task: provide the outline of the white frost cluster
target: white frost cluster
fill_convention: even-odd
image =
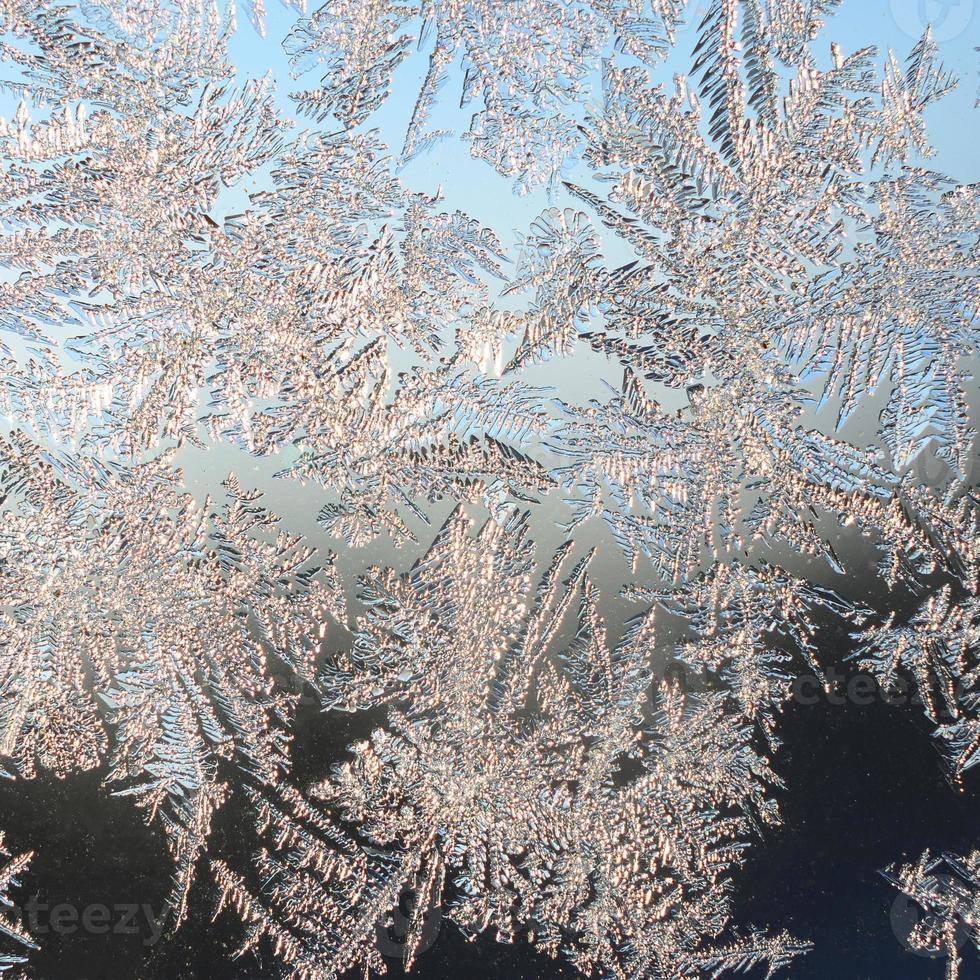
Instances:
[[[247,930],[243,948],[267,945],[286,976],[311,980],[386,968],[376,936],[407,888],[418,896],[404,947],[409,966],[422,947],[425,915],[439,907],[464,933],[527,943],[590,976],[656,980],[785,967],[808,943],[732,920],[732,887],[748,845],[779,820],[779,774],[770,758],[795,677],[822,674],[821,630],[829,618],[852,632],[856,661],[885,687],[914,683],[956,783],[980,760],[980,527],[975,442],[980,191],[933,170],[925,113],[955,87],[929,31],[904,56],[827,42],[823,24],[842,0],[709,0],[693,21],[682,0],[344,0],[286,14],[282,58],[303,89],[284,94],[264,71],[234,63],[236,9],[214,0],[86,0],[78,5],[0,0],[0,232],[0,755],[14,778],[97,769],[165,835],[174,861],[173,927],[181,925],[194,876],[210,875]],[[525,201],[550,193],[551,207],[529,213],[519,245],[411,180],[453,142],[439,123],[447,99],[467,108],[469,153]],[[312,788],[292,785],[289,753],[299,690],[314,691],[324,712],[369,713],[378,726]],[[208,845],[213,815],[230,798],[256,818],[255,867],[233,867]],[[926,859],[893,880],[932,912],[923,947],[949,945],[945,908]],[[390,151],[376,127],[416,71],[407,131]],[[287,486],[303,504],[280,520],[262,498]],[[704,682],[697,695],[662,677],[673,660]],[[212,459],[232,459],[237,474],[214,481]],[[876,587],[851,579],[870,554]],[[259,31],[271,23],[261,1],[247,8]],[[631,606],[625,625],[604,611],[610,601]],[[3,895],[30,855],[0,874]],[[274,456],[277,480],[252,486]],[[584,376],[605,393],[581,397]],[[685,72],[662,83],[664,61]]]

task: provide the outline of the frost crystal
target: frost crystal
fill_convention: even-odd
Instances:
[[[229,480],[227,505],[198,505],[179,488],[179,476],[163,460],[122,471],[84,459],[59,459],[20,439],[1,443],[0,497],[5,497],[0,553],[3,605],[0,620],[0,751],[27,777],[41,767],[60,777],[99,766],[112,741],[112,768],[107,778],[163,825],[178,867],[174,898],[182,904],[214,810],[226,796],[220,777],[221,760],[230,760],[263,781],[275,781],[287,766],[288,723],[295,696],[276,689],[269,658],[309,678],[328,611],[343,619],[335,584],[309,564],[310,552],[296,539],[275,530],[275,519],[257,498]]]
[[[5,859],[10,858],[0,869],[0,903],[9,908],[14,905],[14,900],[9,891],[20,885],[19,876],[33,858],[34,853],[30,852],[13,857],[4,845],[4,835],[0,831],[0,857]],[[0,930],[6,938],[28,949],[37,949],[36,944],[12,914],[0,913]],[[0,956],[0,973],[11,971],[11,980],[28,976],[20,969],[21,965],[27,962],[27,956],[20,953],[2,952]]]
[[[676,659],[699,673],[718,676],[746,718],[760,725],[771,740],[776,730],[776,714],[791,695],[791,683],[804,666],[824,683],[823,671],[817,659],[817,628],[811,617],[814,610],[858,617],[861,612],[837,597],[769,565],[755,569],[740,565],[718,565],[678,590],[652,594],[640,589],[629,590],[634,597],[655,598],[664,610],[682,619],[691,637],[677,644]]]
[[[921,908],[923,915],[906,939],[912,951],[934,955],[941,952],[947,959],[946,980],[958,980],[962,963],[960,947],[963,942],[972,943],[980,951],[980,850],[964,858],[948,853],[935,859],[926,851],[916,864],[887,869],[883,874],[886,879]]]
[[[525,190],[540,182],[556,180],[575,138],[576,122],[573,108],[589,91],[588,80],[610,43],[640,59],[654,59],[670,42],[684,5],[682,0],[539,0],[529,3],[512,0],[422,0],[421,4],[394,0],[330,0],[308,19],[300,23],[285,41],[298,75],[325,65],[321,86],[296,95],[299,110],[322,120],[331,113],[348,126],[363,122],[391,94],[395,69],[409,54],[413,42],[429,51],[428,65],[408,126],[402,155],[409,159],[436,139],[450,134],[443,130],[426,130],[427,121],[452,65],[462,61],[461,105],[483,105],[473,115],[468,135],[474,156],[487,160],[500,173],[515,179],[518,190]]]
[[[338,976],[354,963],[377,964],[370,940],[404,886],[419,896],[404,958],[411,966],[423,914],[440,903],[467,934],[492,929],[503,942],[522,935],[552,957],[564,952],[586,976],[597,972],[637,978],[717,974],[763,961],[776,968],[807,948],[786,936],[730,938],[728,880],[754,822],[777,819],[767,788],[775,776],[751,745],[751,728],[716,695],[686,698],[668,685],[651,691],[649,668],[651,619],[640,618],[616,648],[609,647],[586,557],[572,564],[564,549],[535,583],[523,518],[505,527],[489,522],[475,535],[459,513],[451,517],[427,555],[407,575],[379,574],[366,580],[361,600],[367,607],[351,650],[332,661],[322,684],[329,703],[350,710],[387,705],[387,725],[353,747],[353,759],[312,790],[310,798],[359,831],[360,847],[327,824],[313,822],[305,804],[291,813],[262,801],[257,812],[285,854],[260,856],[260,875],[275,882],[267,897],[284,928],[225,866],[217,866],[221,886],[258,933],[266,930],[297,976]],[[338,918],[318,919],[318,910],[352,891]],[[286,865],[303,869],[296,878],[272,873]]]
[[[843,0],[706,0],[696,15],[679,0],[330,0],[321,6],[206,0],[82,0],[76,5],[0,0],[0,753],[17,779],[101,769],[110,790],[132,798],[168,843],[176,870],[171,912],[180,925],[194,876],[203,868],[247,928],[242,950],[272,949],[286,974],[310,980],[385,969],[385,926],[411,892],[402,953],[410,966],[427,945],[427,915],[445,915],[467,934],[528,943],[588,975],[655,980],[785,968],[808,944],[734,922],[732,892],[746,848],[776,822],[781,712],[803,674],[824,678],[826,623],[853,636],[852,660],[887,689],[914,686],[958,785],[980,758],[980,567],[976,451],[980,194],[935,169],[927,120],[956,85],[929,30],[901,54],[826,42],[822,30]],[[916,942],[951,951],[950,917],[975,925],[975,858],[950,864],[963,884],[938,886],[929,859],[892,877],[929,912]],[[299,691],[315,692],[327,728],[347,711],[374,729],[303,787],[290,773]],[[225,803],[254,818],[254,865],[220,854],[210,828]],[[464,138],[487,184],[460,188],[448,132],[460,122],[444,88],[469,112]],[[700,693],[663,677],[666,663],[697,675]],[[27,859],[13,859],[0,882],[1,900]],[[511,186],[534,206],[513,219]],[[256,73],[241,45],[263,45]],[[237,25],[239,6],[266,41]]]
[[[913,615],[903,623],[893,612],[885,623],[858,634],[860,665],[875,675],[883,687],[895,689],[904,678],[910,679],[921,699],[926,716],[936,727],[936,733],[955,779],[959,780],[965,771],[980,762],[980,599],[975,592],[965,596],[956,593],[953,586],[945,585],[923,600]]]
[[[581,343],[624,366],[621,391],[607,403],[562,404],[563,423],[553,448],[568,460],[555,474],[569,494],[574,524],[600,513],[631,560],[645,554],[666,578],[685,577],[710,555],[732,555],[759,541],[838,562],[817,521],[821,511],[887,536],[897,532],[892,511],[896,478],[926,453],[945,461],[953,475],[966,477],[973,455],[963,357],[977,354],[977,300],[971,276],[980,224],[976,191],[914,167],[894,174],[888,165],[923,149],[921,110],[950,87],[935,65],[935,46],[927,34],[910,54],[900,83],[891,71],[876,89],[870,48],[845,57],[835,45],[830,68],[818,71],[810,54],[783,54],[759,3],[715,0],[703,20],[690,80],[678,76],[673,95],[651,85],[643,69],[606,67],[603,110],[587,120],[588,161],[614,188],[606,199],[579,185],[567,185],[637,256],[630,264],[609,270],[603,262],[599,233],[582,213],[550,211],[533,226],[513,290],[536,290],[512,367],[570,352]],[[877,449],[845,438],[845,422],[881,388],[887,395]],[[794,67],[781,101],[780,56]],[[836,420],[826,418],[826,403],[836,404]]]

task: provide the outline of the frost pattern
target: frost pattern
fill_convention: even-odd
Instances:
[[[247,928],[242,951],[271,946],[286,975],[308,979],[385,969],[377,934],[407,888],[419,896],[404,950],[410,966],[422,946],[425,913],[439,907],[467,934],[526,942],[590,975],[656,980],[786,968],[808,943],[732,922],[731,891],[746,848],[778,820],[779,777],[769,758],[795,677],[822,674],[822,623],[851,630],[857,663],[887,688],[914,685],[957,784],[980,759],[980,608],[976,479],[978,189],[931,170],[925,113],[955,87],[928,31],[906,56],[822,44],[822,22],[841,0],[711,0],[694,28],[694,53],[670,89],[656,80],[686,6],[678,0],[331,1],[291,24],[284,46],[297,77],[321,72],[321,86],[290,94],[312,129],[295,130],[272,78],[248,78],[231,63],[236,8],[208,0],[58,5],[0,0],[0,90],[15,109],[0,125],[0,411],[0,753],[19,778],[99,768],[166,836],[174,862],[173,923],[179,926],[196,872],[206,869]],[[547,184],[556,203],[529,223],[517,255],[497,231],[410,184],[401,165],[446,134],[434,126],[446,81],[476,110],[465,138],[519,193]],[[316,693],[330,719],[340,710],[371,718],[376,728],[311,788],[293,785],[289,752],[300,683]],[[966,885],[940,889],[929,859],[892,877],[929,912],[922,948],[944,948],[976,876],[973,857],[952,866]],[[373,130],[415,44],[429,56],[400,153]],[[237,867],[209,848],[213,814],[230,797],[254,818],[259,847],[252,868]],[[272,456],[280,477],[313,486],[314,512],[276,517],[245,478]],[[188,491],[184,460],[231,452],[239,469],[203,500]],[[847,598],[861,548],[880,575],[866,601]],[[616,382],[603,397],[580,398],[574,377],[594,367]],[[705,684],[698,694],[661,679],[665,660],[686,666]],[[622,629],[599,612],[611,595],[636,607]],[[365,548],[385,557],[354,585],[351,570]],[[606,580],[617,557],[627,558],[628,582]],[[260,32],[268,12],[255,0],[244,8]],[[420,557],[406,573],[386,544]],[[3,874],[9,886],[27,861],[15,858]]]
[[[482,105],[473,115],[468,134],[473,156],[486,160],[501,174],[513,178],[519,192],[559,177],[570,147],[575,145],[576,119],[571,108],[589,93],[589,78],[611,42],[636,58],[654,59],[668,47],[683,10],[684,0],[541,0],[531,3],[485,0],[422,0],[421,4],[400,0],[330,0],[293,30],[285,43],[298,75],[317,69],[324,71],[320,86],[295,95],[300,111],[322,120],[330,113],[348,126],[363,122],[391,93],[394,72],[409,55],[413,43],[429,50],[428,65],[406,133],[402,157],[411,158],[448,131],[426,129],[428,117],[453,64],[462,61],[461,106]]]
[[[960,954],[960,947],[964,941],[980,949],[980,850],[962,858],[948,852],[937,858],[926,851],[916,863],[888,869],[883,872],[884,877],[902,893],[921,907],[922,917],[913,928],[907,940],[911,949],[920,953],[945,955],[946,961],[946,980],[959,980],[963,958]]]
[[[176,862],[173,914],[179,923],[198,854],[206,841],[213,812],[227,794],[219,772],[227,759],[262,781],[275,782],[287,768],[288,724],[296,696],[275,686],[271,661],[309,678],[328,613],[343,620],[342,597],[327,568],[318,575],[302,542],[276,528],[276,519],[253,493],[228,480],[226,505],[198,504],[179,488],[179,475],[164,459],[126,470],[105,467],[93,460],[54,458],[23,439],[1,443],[0,498],[5,498],[0,546],[0,580],[4,599],[0,621],[0,753],[28,778],[40,767],[60,777],[99,766],[112,745],[108,781],[120,794],[134,797],[149,819],[161,823]]]
[[[335,491],[323,522],[354,545],[387,530],[410,538],[404,514],[425,518],[421,504],[447,494],[497,505],[510,494],[533,495],[548,487],[547,475],[521,448],[544,427],[540,409],[518,383],[503,393],[493,379],[473,374],[457,355],[440,356],[454,325],[485,307],[487,290],[478,273],[500,276],[500,244],[490,231],[460,212],[440,213],[437,199],[410,192],[392,175],[391,162],[375,135],[305,134],[290,143],[265,83],[231,84],[223,28],[192,43],[182,32],[114,60],[116,45],[94,30],[63,52],[65,33],[82,32],[61,17],[40,17],[19,27],[43,49],[30,70],[46,80],[37,96],[65,109],[35,125],[23,101],[5,135],[8,175],[2,219],[10,231],[6,261],[31,285],[8,291],[4,323],[31,344],[27,367],[9,355],[3,397],[11,413],[60,442],[84,443],[100,453],[138,454],[174,444],[201,444],[206,435],[233,439],[257,455],[295,449],[285,470]],[[253,192],[247,212],[216,222],[211,216],[226,191],[263,167],[271,167],[271,190]],[[193,4],[180,23],[188,33],[201,27]],[[88,115],[83,102],[94,90],[103,109]],[[170,85],[161,90],[151,69],[160,70]]]
[[[870,48],[846,57],[835,44],[831,68],[818,71],[809,53],[793,56],[786,98],[778,100],[780,49],[758,3],[715,0],[702,23],[691,80],[678,76],[674,94],[650,85],[645,70],[607,68],[603,110],[586,121],[587,160],[614,189],[605,199],[581,185],[566,185],[637,257],[626,266],[607,268],[593,220],[569,209],[549,211],[532,227],[512,290],[535,292],[511,368],[589,347],[623,366],[622,388],[607,403],[561,404],[562,420],[553,449],[568,462],[555,471],[573,506],[572,526],[600,514],[631,561],[645,555],[665,578],[685,578],[710,556],[734,556],[760,542],[839,563],[819,523],[821,513],[893,537],[896,483],[917,461],[937,456],[955,478],[971,473],[975,438],[966,398],[970,376],[964,358],[977,356],[977,307],[972,279],[980,221],[977,192],[919,168],[889,169],[922,145],[921,110],[950,88],[928,32],[910,54],[899,83],[894,62],[876,87]],[[877,439],[860,444],[847,439],[845,426],[857,407],[887,392]]]
[[[903,621],[894,613],[883,623],[856,635],[861,667],[875,674],[883,688],[894,689],[904,680],[906,691],[911,685],[919,693],[926,716],[936,729],[935,734],[949,763],[953,777],[960,781],[964,772],[980,762],[980,601],[974,580],[973,591],[968,593],[948,583],[923,598],[913,614]]]
[[[0,869],[0,903],[9,908],[15,903],[10,893],[11,889],[19,887],[20,883],[19,876],[31,862],[34,852],[29,852],[13,857],[5,847],[4,836],[0,831],[0,857],[7,859]],[[28,950],[37,948],[36,944],[15,917],[4,912],[0,916],[0,931],[9,940]],[[0,952],[0,973],[11,971],[11,980],[28,976],[21,968],[27,961],[27,956],[22,953]]]
[[[765,563],[756,569],[738,565],[715,564],[699,578],[674,591],[658,592],[634,588],[630,590],[631,597],[657,601],[661,608],[681,620],[688,635],[677,644],[675,658],[698,674],[717,677],[737,704],[740,712],[752,723],[759,725],[770,741],[777,739],[777,714],[791,696],[792,681],[806,670],[827,684],[818,657],[815,611],[860,619],[863,612],[827,590],[819,588]]]
[[[754,824],[778,819],[767,789],[775,775],[751,746],[751,725],[725,707],[724,695],[686,698],[668,685],[651,692],[648,661],[652,619],[640,617],[617,647],[609,647],[586,557],[573,563],[565,548],[535,583],[523,518],[506,527],[488,522],[475,534],[459,512],[449,519],[428,554],[404,577],[382,572],[366,581],[361,601],[367,606],[351,649],[332,661],[322,683],[328,702],[347,711],[387,706],[387,724],[353,747],[353,759],[312,790],[310,798],[359,831],[361,851],[329,824],[311,822],[309,811],[261,802],[257,812],[279,847],[260,856],[261,877],[276,881],[266,899],[286,927],[268,925],[269,912],[224,865],[217,866],[224,893],[254,925],[249,942],[266,931],[296,976],[338,977],[353,965],[378,966],[373,934],[404,886],[418,894],[416,917],[445,902],[450,917],[469,935],[492,929],[503,942],[522,936],[552,957],[564,952],[582,973],[642,978],[716,974],[764,962],[773,970],[808,948],[785,935],[731,937],[728,880]],[[421,921],[409,924],[406,966],[412,966]],[[341,900],[340,914],[321,920],[317,910]]]

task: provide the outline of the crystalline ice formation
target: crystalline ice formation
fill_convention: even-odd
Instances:
[[[4,393],[15,411],[57,437],[82,435],[89,419],[112,445],[135,452],[164,438],[188,438],[228,309],[229,284],[215,281],[207,245],[217,231],[208,211],[215,207],[222,189],[271,159],[281,135],[265,84],[253,82],[235,88],[225,54],[227,29],[213,3],[187,1],[166,15],[146,4],[131,9],[125,22],[143,43],[72,20],[68,9],[13,2],[3,5],[4,28],[15,40],[3,42],[4,58],[20,70],[8,87],[39,104],[36,120],[23,100],[12,122],[3,127],[4,180],[0,208],[4,230],[4,265],[20,272],[18,283],[5,285],[3,324],[33,344],[27,370],[11,376]]]
[[[888,869],[882,873],[886,879],[922,909],[922,916],[905,940],[913,951],[935,955],[940,953],[946,957],[946,980],[958,980],[962,963],[961,944],[973,944],[980,952],[980,850],[964,857],[947,853],[935,858],[926,851],[916,863]]]
[[[495,504],[512,491],[538,493],[548,481],[517,444],[544,426],[529,394],[468,373],[453,356],[436,359],[453,327],[486,303],[478,272],[499,275],[500,246],[493,234],[461,213],[440,213],[434,199],[408,191],[391,174],[389,161],[375,135],[307,135],[284,145],[286,129],[263,82],[232,86],[220,19],[200,32],[203,7],[188,4],[169,34],[117,56],[118,41],[55,16],[11,21],[43,51],[27,63],[17,48],[9,56],[45,81],[34,94],[59,108],[52,119],[34,124],[23,104],[6,132],[5,226],[11,229],[6,264],[24,269],[18,289],[8,288],[3,321],[32,343],[28,365],[10,358],[2,397],[14,414],[51,436],[128,454],[201,439],[199,421],[207,417],[212,434],[236,439],[257,454],[298,447],[286,470],[324,483],[341,497],[325,515],[327,525],[351,542],[362,542],[382,529],[407,534],[396,506],[418,513],[415,501],[448,493]],[[224,188],[270,165],[271,189],[253,192],[247,212],[215,222]],[[411,370],[394,376],[391,350],[416,358]],[[63,50],[68,31],[86,39]]]
[[[98,768],[166,834],[175,863],[174,918],[179,924],[194,872],[205,865],[247,926],[245,949],[270,942],[288,975],[314,979],[385,966],[378,932],[407,889],[418,897],[403,944],[409,964],[425,946],[427,914],[440,909],[468,934],[526,941],[590,974],[647,980],[786,966],[807,944],[732,922],[731,888],[747,844],[777,818],[778,777],[768,758],[794,678],[821,673],[821,624],[832,618],[853,631],[855,661],[887,687],[913,682],[957,782],[980,758],[976,477],[978,190],[930,169],[925,114],[954,87],[928,31],[903,60],[820,40],[840,0],[708,0],[694,23],[694,55],[671,50],[684,5],[678,0],[334,0],[283,26],[286,52],[261,80],[235,61],[235,6],[206,0],[85,0],[75,7],[0,0],[0,93],[10,108],[0,130],[0,516],[0,752],[18,776]],[[458,194],[415,186],[407,161],[440,135],[445,81],[476,111],[467,136],[472,152],[521,192],[547,183],[558,204],[528,222],[519,254],[510,254],[506,207],[493,228],[458,209]],[[326,712],[357,712],[377,727],[307,792],[288,781],[298,681],[314,686]],[[180,466],[198,465],[205,483],[230,454],[239,474],[261,472],[265,456],[308,488],[282,526],[243,475],[194,498]],[[250,869],[211,849],[211,818],[229,795],[254,816],[262,847]],[[386,149],[396,90],[415,41],[429,54],[408,104],[401,160]],[[898,876],[910,895],[936,904],[935,943],[948,942],[928,863]],[[700,695],[658,678],[670,656],[706,682]],[[849,573],[860,545],[880,578],[858,601]],[[287,100],[274,84],[286,60],[315,86]],[[605,397],[579,393],[597,363],[623,381]],[[644,603],[621,630],[601,609],[610,595]],[[313,566],[317,538],[330,537],[343,554]],[[661,54],[682,71],[670,91],[658,82]],[[258,28],[274,17],[256,0],[242,5]],[[378,564],[352,588],[361,552]],[[625,554],[629,581],[605,579]]]
[[[494,504],[512,495],[536,495],[549,487],[548,475],[523,451],[547,425],[533,392],[518,383],[506,386],[473,373],[458,353],[443,354],[450,331],[486,304],[487,291],[478,274],[499,274],[500,245],[492,232],[460,213],[440,213],[435,200],[408,192],[394,177],[378,140],[368,137],[316,137],[286,152],[272,175],[274,190],[253,196],[258,209],[220,248],[229,284],[253,281],[255,294],[241,297],[241,314],[228,319],[229,331],[215,343],[218,365],[212,380],[217,411],[210,420],[213,433],[237,439],[255,454],[297,448],[284,472],[325,485],[340,497],[322,513],[325,526],[352,545],[371,538],[383,527],[395,535],[409,535],[401,514],[421,514],[425,504],[444,495]],[[395,374],[392,353],[412,359],[411,368]]]
[[[328,572],[318,574],[303,543],[279,530],[257,495],[229,481],[225,506],[197,505],[182,489],[166,459],[121,471],[84,459],[57,459],[21,438],[0,443],[0,497],[5,498],[0,536],[0,584],[4,601],[0,618],[0,751],[26,777],[43,767],[58,776],[99,766],[111,743],[110,781],[162,823],[178,865],[177,897],[182,901],[214,810],[223,800],[222,759],[231,760],[259,781],[275,781],[287,767],[288,723],[296,696],[276,687],[271,660],[309,679],[328,612],[343,620],[342,593]]]
[[[883,623],[857,634],[859,664],[874,674],[885,689],[894,689],[911,681],[921,700],[927,717],[936,727],[936,736],[949,763],[953,777],[959,781],[965,771],[980,762],[980,599],[975,590],[968,594],[948,583],[922,599],[918,609],[904,622],[894,613]]]
[[[683,9],[683,0],[426,0],[416,3],[401,0],[329,0],[285,40],[298,75],[314,69],[324,72],[320,86],[296,95],[299,110],[322,120],[331,113],[348,126],[363,122],[391,94],[394,72],[409,53],[414,40],[429,49],[429,62],[405,137],[404,155],[410,157],[446,131],[424,129],[438,94],[455,63],[462,61],[461,103],[483,105],[473,116],[469,132],[473,155],[488,160],[500,174],[514,178],[518,190],[556,179],[576,138],[576,119],[572,107],[589,94],[589,79],[611,42],[638,59],[653,59],[667,47]]]
[[[566,185],[638,258],[614,270],[604,266],[599,233],[584,214],[553,211],[539,219],[525,243],[523,264],[511,288],[536,291],[511,368],[587,345],[624,366],[623,390],[607,403],[565,404],[555,449],[569,461],[556,472],[574,507],[573,524],[599,512],[631,559],[644,553],[667,578],[688,576],[710,555],[733,555],[758,540],[837,561],[818,523],[823,512],[892,538],[904,532],[895,525],[895,481],[926,453],[939,457],[953,477],[967,478],[974,455],[966,357],[977,357],[976,247],[980,225],[976,189],[902,163],[928,150],[920,113],[953,84],[936,64],[936,48],[927,32],[899,71],[892,57],[884,79],[876,82],[871,48],[846,56],[834,45],[831,67],[819,71],[807,46],[789,56],[758,2],[714,1],[702,23],[691,80],[678,76],[674,95],[651,85],[643,69],[607,67],[604,106],[586,122],[589,161],[614,188],[605,200],[587,187]],[[849,442],[843,428],[857,408],[885,392],[879,445]],[[787,95],[780,101],[780,56],[791,61]],[[820,411],[830,401],[837,406],[836,424]]]
[[[812,619],[814,609],[859,619],[862,612],[834,595],[769,565],[753,568],[738,564],[717,564],[700,577],[674,590],[659,593],[633,587],[629,592],[634,598],[655,599],[664,610],[682,619],[689,636],[678,643],[675,654],[678,661],[694,671],[718,676],[747,720],[759,724],[771,740],[777,731],[777,713],[792,695],[792,682],[806,667],[816,680],[824,680],[823,671],[817,659],[817,628]]]
[[[378,964],[373,935],[406,886],[417,894],[416,916],[444,903],[449,916],[469,934],[491,929],[504,941],[523,935],[551,956],[564,952],[582,972],[642,978],[716,973],[764,961],[776,969],[807,947],[785,936],[731,936],[728,881],[753,822],[778,819],[767,789],[775,777],[751,744],[751,727],[736,713],[725,711],[723,694],[688,698],[668,685],[651,691],[649,663],[652,620],[641,617],[617,647],[610,649],[585,557],[574,563],[564,549],[535,582],[523,518],[505,527],[489,521],[476,534],[460,512],[451,517],[427,555],[404,577],[384,571],[364,583],[365,606],[352,649],[333,661],[321,684],[330,703],[350,709],[387,705],[387,720],[331,777],[311,791],[309,804],[259,802],[258,816],[279,847],[261,854],[259,872],[274,883],[265,897],[251,894],[240,877],[218,864],[218,881],[251,928],[250,941],[268,933],[296,977],[335,977],[354,964]],[[410,966],[421,931],[419,922],[409,923],[406,960]],[[337,827],[357,827],[358,845]],[[337,914],[320,918],[324,906]]]
[[[0,952],[0,973],[9,973],[11,980],[16,980],[29,976],[20,967],[27,962],[26,951],[37,946],[13,914],[0,913],[0,930],[6,938],[26,948],[23,952]],[[10,858],[0,869],[0,903],[9,909],[14,903],[14,897],[10,893],[11,888],[16,888],[20,883],[18,876],[29,864],[33,857],[31,852],[12,857],[4,845],[4,835],[0,831],[0,857],[5,859]]]

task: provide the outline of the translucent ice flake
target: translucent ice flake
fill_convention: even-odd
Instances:
[[[934,858],[927,850],[916,863],[890,868],[883,872],[884,877],[921,910],[921,916],[903,939],[911,950],[919,955],[942,956],[946,958],[946,980],[959,980],[965,957],[971,956],[966,947],[973,945],[980,952],[980,850],[962,858],[949,852]]]
[[[425,130],[439,91],[458,62],[462,62],[461,103],[478,105],[469,132],[474,156],[486,159],[501,174],[514,178],[518,189],[527,189],[543,181],[555,182],[576,139],[575,103],[585,99],[602,56],[613,43],[634,57],[650,60],[666,50],[683,11],[683,0],[521,0],[425,0],[418,4],[401,0],[331,0],[293,30],[286,43],[298,75],[314,69],[323,73],[320,86],[297,96],[300,110],[321,120],[331,113],[349,126],[365,121],[391,94],[394,72],[415,44],[429,51],[428,66],[411,116],[403,152],[409,158],[446,132]]]

